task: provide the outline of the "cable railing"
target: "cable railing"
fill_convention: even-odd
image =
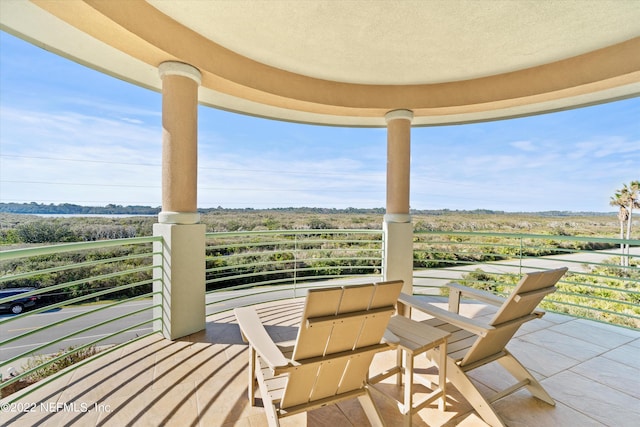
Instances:
[[[207,233],[206,260],[206,283],[208,294],[207,314],[211,314],[239,304],[243,305],[258,300],[276,300],[303,296],[303,291],[320,283],[327,287],[329,280],[344,279],[333,282],[337,285],[347,280],[380,280],[382,276],[382,230],[347,230],[311,229],[307,230],[268,230],[264,231]]]
[[[160,304],[154,305],[154,280],[161,280],[162,274],[153,274],[163,266],[154,264],[153,242],[161,241],[161,237],[144,237],[0,251],[0,288],[33,287],[21,296],[39,298],[38,305],[19,314],[0,314],[0,371],[5,373],[7,366],[18,366],[28,358],[47,354],[45,359],[2,382],[0,389],[31,377],[43,369],[97,346],[105,354],[127,343],[154,334],[153,321],[162,322]],[[525,272],[568,266],[569,271],[558,285],[558,291],[546,298],[542,307],[548,310],[640,329],[640,241],[586,237],[470,232],[414,232],[414,294],[444,295],[447,282],[457,282],[506,295]],[[310,287],[379,281],[383,276],[383,234],[381,230],[267,230],[246,232],[207,233],[205,274],[207,315],[243,305],[299,297]],[[16,297],[0,298],[1,305]]]
[[[541,306],[546,310],[640,329],[640,240],[627,240],[590,237],[470,232],[444,232],[430,231],[414,233],[414,293],[442,295],[446,293],[445,283],[456,282],[506,296],[524,273],[566,266],[570,269],[557,286],[558,290],[546,298]]]
[[[43,378],[53,371],[89,356],[106,354],[124,343],[153,334],[152,322],[161,318],[153,319],[153,254],[152,243],[161,239],[157,237],[135,238],[64,244],[0,251],[0,289],[21,289],[19,294],[0,297],[0,305],[10,307],[13,314],[0,315],[0,370],[5,376],[0,386],[0,390],[20,388]],[[37,303],[31,308],[29,302]]]

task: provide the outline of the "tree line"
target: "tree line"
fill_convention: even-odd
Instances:
[[[35,215],[39,214],[58,215],[156,215],[161,211],[161,207],[156,207],[136,205],[126,205],[108,204],[104,206],[83,206],[69,203],[55,204],[47,204],[34,202],[26,203],[0,203],[0,213],[27,214]],[[357,208],[353,207],[341,208],[301,207],[287,207],[263,209],[245,208],[226,208],[219,206],[214,208],[198,208],[198,212],[203,214],[212,213],[253,213],[262,212],[308,214],[366,214],[383,215],[387,212],[384,207],[370,208]],[[431,210],[419,209],[412,209],[410,213],[414,215],[425,215],[442,216],[460,214],[495,215],[532,215],[544,217],[591,216],[600,216],[601,212],[544,211],[538,212],[508,212],[497,210],[484,209],[466,210],[436,209]]]
[[[109,204],[105,206],[84,206],[66,203],[58,204],[44,204],[32,202],[30,203],[0,203],[0,212],[20,214],[48,214],[71,215],[95,215],[93,214],[117,215],[121,214],[128,215],[156,215],[161,211],[160,207],[138,206],[139,205],[127,206]]]

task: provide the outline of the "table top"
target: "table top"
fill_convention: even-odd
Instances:
[[[444,342],[451,334],[450,333],[400,315],[395,315],[390,320],[387,329],[399,338],[398,346],[405,348],[414,352],[421,352],[437,346]]]

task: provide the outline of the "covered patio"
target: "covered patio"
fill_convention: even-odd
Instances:
[[[35,412],[9,413],[8,421],[20,425],[163,425],[263,425],[262,410],[246,406],[246,354],[231,312],[205,317],[205,226],[199,223],[197,190],[198,104],[265,118],[320,125],[387,128],[388,137],[382,280],[404,280],[406,293],[413,293],[413,227],[410,212],[411,128],[513,118],[614,101],[640,95],[640,4],[636,1],[376,1],[258,1],[66,0],[0,1],[0,28],[25,40],[107,74],[162,93],[162,211],[154,228],[154,269],[156,336],[144,338],[63,375],[18,402],[36,404]],[[542,380],[559,402],[553,410],[519,393],[500,402],[498,411],[510,425],[631,425],[638,417],[637,351],[640,346],[638,332],[558,315],[549,315],[520,333],[513,350]],[[426,408],[419,415],[425,425],[479,425],[483,424],[454,393],[447,412]],[[362,425],[363,415],[356,403],[320,409],[305,415],[311,425]],[[299,301],[269,303],[263,310],[276,336],[290,340],[300,305]],[[393,426],[398,409],[379,399],[386,420]],[[499,378],[489,372],[476,379],[486,388]],[[533,342],[543,350],[528,359]],[[476,306],[468,306],[477,316],[486,314]],[[301,417],[294,417],[289,425],[299,425]]]

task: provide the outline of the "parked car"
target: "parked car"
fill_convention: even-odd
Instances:
[[[14,314],[19,314],[23,312],[25,308],[32,307],[36,305],[39,298],[38,296],[30,296],[22,297],[21,294],[35,290],[35,288],[9,288],[0,290],[0,300],[8,297],[15,296],[15,298],[5,302],[0,303],[0,311],[9,311]]]

